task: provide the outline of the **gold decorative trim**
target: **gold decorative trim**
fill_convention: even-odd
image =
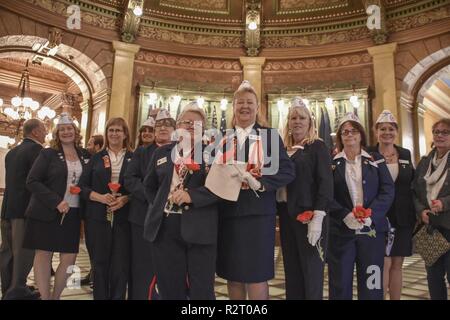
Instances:
[[[225,3],[225,8],[222,9],[224,10],[215,10],[196,8],[181,5],[177,5],[169,3],[167,3],[162,0],[159,3],[161,7],[165,7],[182,10],[197,12],[204,13],[218,14],[225,15],[230,14],[230,0],[223,0],[227,3]],[[206,1],[208,0],[203,0]],[[218,1],[213,1],[216,2]]]
[[[263,69],[264,72],[269,71],[289,71],[308,70],[317,69],[334,68],[351,66],[358,65],[371,64],[373,58],[367,53],[362,53],[360,54],[346,55],[333,57],[329,58],[321,58],[303,59],[287,61],[270,61],[266,63]]]
[[[282,9],[280,5],[280,0],[276,0],[275,3],[275,10],[277,15],[284,15],[300,13],[305,13],[321,11],[338,9],[341,8],[348,7],[348,1],[338,1],[344,3],[329,5],[310,5],[309,8],[301,9],[296,8],[294,7],[291,9]]]
[[[152,15],[162,17],[166,17],[168,16],[180,19],[190,20],[207,21],[219,23],[232,24],[239,24],[243,23],[243,20],[227,19],[216,18],[204,17],[187,15],[176,13],[161,11],[156,10],[154,9],[144,8],[144,12],[146,13],[146,16],[150,16],[151,19]]]
[[[162,54],[146,51],[141,51],[137,54],[136,61],[138,63],[147,63],[171,66],[187,68],[198,69],[205,69],[217,71],[242,71],[241,64],[237,61],[228,60],[210,59],[194,58],[171,55],[166,54]]]
[[[239,48],[243,46],[242,37],[238,36],[209,35],[207,34],[196,34],[188,30],[185,32],[178,32],[160,29],[147,26],[141,26],[140,30],[139,35],[144,37],[156,40],[165,41],[170,41],[183,44],[218,47],[231,48]]]

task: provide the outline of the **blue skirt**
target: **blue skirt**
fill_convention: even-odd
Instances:
[[[78,208],[70,208],[61,225],[61,217],[60,213],[54,221],[43,221],[31,218],[26,218],[26,231],[24,239],[23,247],[29,249],[65,253],[78,253],[79,249],[81,220]]]
[[[395,234],[394,241],[389,257],[408,257],[412,255],[412,239],[414,227],[400,227],[395,230]]]
[[[218,252],[216,272],[218,276],[230,281],[245,283],[255,283],[264,282],[274,277],[274,255],[276,214],[272,215],[256,215],[236,217],[227,217],[221,218],[219,223]]]

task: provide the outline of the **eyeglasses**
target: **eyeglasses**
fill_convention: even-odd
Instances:
[[[155,128],[159,128],[163,126],[168,127],[174,127],[174,126],[173,122],[169,119],[161,119],[163,120],[158,120],[155,124]]]
[[[177,122],[179,123],[177,124],[184,125],[191,127],[193,126],[198,127],[202,127],[203,125],[201,121],[182,120]]]
[[[435,130],[432,132],[434,136],[436,136],[441,135],[445,137],[449,135],[450,133],[450,131],[448,130]]]
[[[121,129],[117,129],[109,128],[108,131],[108,133],[121,133],[124,131]]]
[[[354,135],[361,133],[358,131],[360,130],[353,129],[351,130],[343,130],[341,133],[342,136],[348,136],[349,134]]]

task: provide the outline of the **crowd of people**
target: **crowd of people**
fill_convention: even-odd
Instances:
[[[318,136],[313,117],[300,97],[292,100],[282,138],[276,129],[267,128],[258,116],[259,106],[256,92],[248,81],[244,81],[233,95],[233,128],[216,140],[204,141],[202,133],[206,126],[206,114],[195,102],[189,103],[175,120],[165,109],[154,109],[139,130],[137,146],[133,152],[129,127],[123,118],[109,118],[103,135],[91,136],[86,149],[82,149],[80,131],[68,114],[60,114],[49,148],[42,148],[47,131],[44,124],[35,118],[24,122],[22,143],[9,151],[5,159],[6,185],[1,214],[1,246],[0,255],[2,299],[59,299],[71,274],[68,270],[75,265],[80,243],[80,233],[84,233],[91,266],[86,283],[92,283],[94,299],[104,300],[199,299],[206,300],[215,299],[214,286],[216,275],[227,280],[229,299],[269,299],[268,281],[274,277],[274,257],[276,220],[278,215],[287,299],[323,300],[324,266],[328,265],[329,299],[353,299],[353,273],[356,266],[358,300],[397,299],[401,297],[403,259],[413,254],[413,233],[422,225],[450,241],[450,158],[450,119],[443,119],[432,125],[433,149],[414,169],[410,151],[395,144],[399,129],[396,119],[388,110],[380,113],[374,128],[377,144],[368,147],[366,130],[354,112],[347,113],[340,120],[336,135],[336,152],[332,152]],[[431,299],[446,299],[450,270],[450,250],[441,253],[426,269]],[[54,253],[59,253],[59,264],[51,287],[51,264]],[[33,266],[38,292],[27,286],[27,277]]]

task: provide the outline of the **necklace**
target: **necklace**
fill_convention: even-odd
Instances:
[[[386,160],[387,163],[391,163],[394,162],[395,159],[397,155],[397,153],[395,149],[394,152],[390,154],[388,154],[381,152],[381,153]]]

